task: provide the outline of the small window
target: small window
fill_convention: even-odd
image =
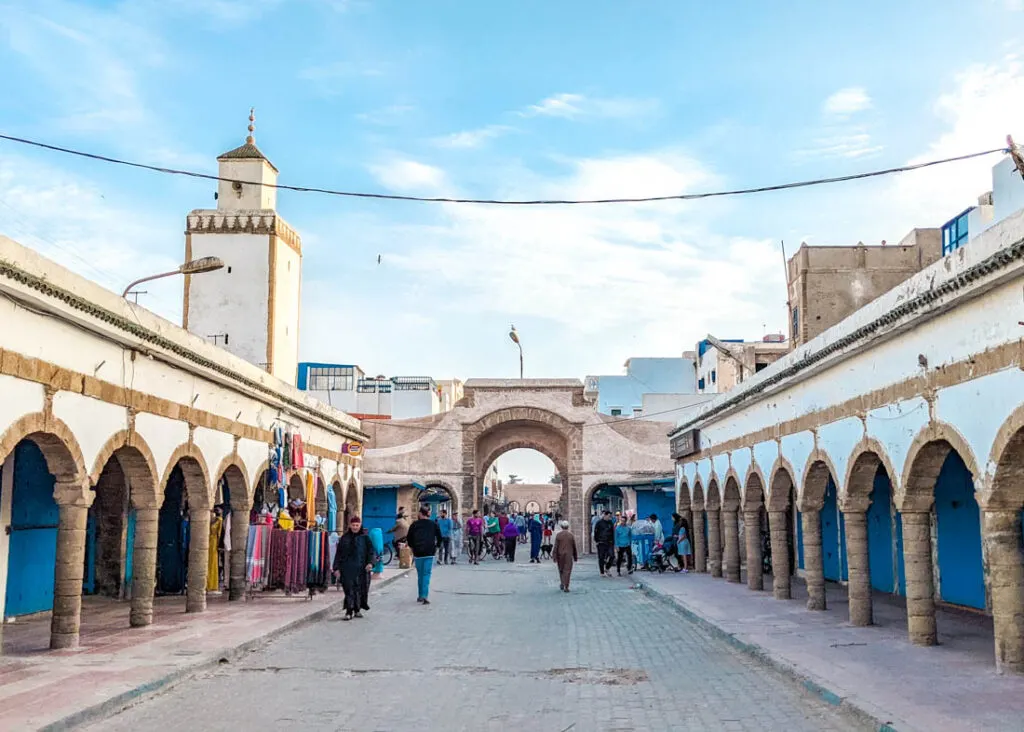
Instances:
[[[792,311],[792,328],[791,337],[793,340],[797,340],[799,336],[799,306],[793,306]]]
[[[611,416],[621,416],[622,412],[623,411],[619,408],[613,408],[610,410]]]
[[[702,392],[705,388],[705,379],[701,377],[698,381],[698,389]]]
[[[759,372],[766,368],[767,368],[768,364],[766,363],[756,363],[755,366],[755,372]]]
[[[641,408],[634,408],[633,411],[633,415],[634,417],[638,417],[642,416],[643,412],[642,406]]]
[[[716,370],[712,369],[710,376],[710,380],[712,384],[716,384]]]
[[[233,267],[229,266],[227,268],[227,273],[230,274],[232,273],[232,268]]]

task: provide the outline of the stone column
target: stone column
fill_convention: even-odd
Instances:
[[[763,574],[763,560],[761,544],[760,523],[760,508],[753,510],[744,511],[744,519],[746,539],[746,549],[747,583],[750,590],[760,591],[764,589]]]
[[[872,592],[869,560],[866,509],[867,505],[846,505],[842,507],[844,515],[848,569],[848,595],[850,624],[856,626],[868,626],[873,624]]]
[[[693,512],[693,519],[690,523],[692,535],[691,547],[694,554],[694,568],[696,572],[704,573],[708,571],[707,566],[707,559],[705,546],[704,515],[703,511],[698,510]]]
[[[246,586],[246,549],[249,527],[249,507],[232,508],[231,519],[231,548],[229,560],[229,600],[234,601],[244,599]]]
[[[712,577],[722,577],[722,560],[721,527],[720,513],[718,509],[709,509],[706,511],[708,522],[708,570]]]
[[[787,529],[787,511],[769,511],[769,526],[771,547],[772,569],[773,595],[776,599],[783,600],[791,599],[791,569],[789,565],[789,551]]]
[[[928,646],[937,644],[937,636],[934,597],[934,587],[931,536],[930,510],[923,511],[901,512],[903,525],[903,545],[906,582],[906,595],[909,637],[913,644]]]
[[[826,609],[825,582],[823,572],[823,563],[820,515],[820,507],[805,509],[801,513],[803,531],[802,533],[805,577],[808,592],[807,609],[818,611]]]
[[[739,540],[738,509],[734,507],[725,507],[722,512],[724,523],[725,576],[728,582],[740,583],[741,578]]]
[[[133,552],[132,590],[130,616],[130,626],[135,627],[143,627],[151,624],[153,619],[153,608],[156,578],[159,509],[155,507],[135,508],[135,532]]]
[[[1019,673],[1024,672],[1024,560],[1021,553],[1021,521],[1019,512],[1012,510],[985,510],[983,514],[982,533],[989,575],[995,643],[995,656],[998,670]]]
[[[186,593],[186,613],[203,612],[206,608],[206,587],[208,571],[209,550],[210,512],[206,507],[197,507],[190,510],[190,529],[187,586]]]
[[[64,649],[77,647],[79,643],[87,521],[89,507],[96,496],[85,481],[57,482],[54,489],[54,497],[58,506],[59,518],[54,576],[54,593],[51,623],[50,649]]]

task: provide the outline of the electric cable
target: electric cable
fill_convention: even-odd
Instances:
[[[625,197],[594,199],[538,199],[510,200],[475,198],[431,197],[329,189],[317,187],[262,183],[267,188],[354,198],[411,202],[527,206],[612,204],[631,204],[670,201],[683,201],[761,193],[808,187],[884,176],[982,157],[999,152],[1008,153],[1010,148],[1002,147],[973,153],[890,168],[860,173],[779,184],[708,192],[641,197]],[[206,180],[253,185],[253,181],[242,180],[181,169],[170,168],[121,159],[0,133],[0,139],[7,141],[98,161],[166,174],[183,176]]]

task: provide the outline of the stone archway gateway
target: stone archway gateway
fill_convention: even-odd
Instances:
[[[464,398],[449,412],[424,418],[396,421],[367,421],[363,428],[371,435],[363,465],[365,487],[410,484],[442,484],[456,487],[459,511],[464,513],[482,505],[483,473],[493,461],[511,449],[532,448],[551,459],[562,479],[557,504],[579,538],[589,533],[588,507],[584,505],[584,487],[600,483],[617,484],[673,476],[673,466],[668,453],[666,435],[673,425],[662,422],[616,418],[599,413],[584,397],[583,383],[576,379],[538,379],[518,380],[470,379],[465,383]]]

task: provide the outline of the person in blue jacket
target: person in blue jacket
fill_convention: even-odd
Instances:
[[[625,514],[620,517],[619,524],[615,527],[614,536],[616,551],[616,565],[617,573],[620,577],[623,559],[627,559],[627,566],[628,574],[632,574],[634,570],[633,564],[632,541],[632,529],[628,524],[626,515]]]
[[[538,515],[534,514],[529,521],[528,529],[530,538],[530,563],[540,563],[540,555],[543,529],[543,525],[540,520]]]

